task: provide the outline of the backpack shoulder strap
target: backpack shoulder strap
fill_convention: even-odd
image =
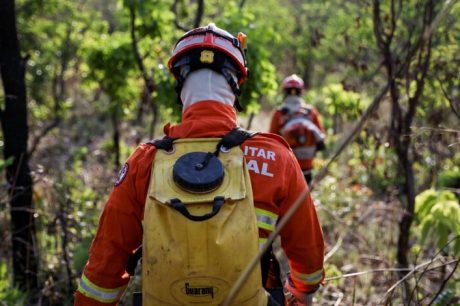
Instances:
[[[167,136],[165,136],[165,137],[161,139],[157,139],[152,141],[147,142],[147,144],[155,146],[158,149],[167,151],[171,151],[173,148],[173,142],[178,138],[171,138]]]
[[[216,147],[216,152],[220,150],[223,147],[227,149],[230,149],[243,143],[243,142],[257,134],[257,132],[248,131],[240,127],[236,127],[226,134],[222,138],[219,142]],[[147,144],[152,145],[159,149],[167,151],[171,151],[173,148],[173,142],[178,138],[171,138],[166,136],[166,137],[148,142]]]
[[[223,146],[225,149],[230,149],[234,147],[242,144],[243,142],[257,134],[257,132],[254,132],[248,131],[240,127],[235,128],[225,135],[223,137],[217,145],[218,146],[216,148],[218,152]]]

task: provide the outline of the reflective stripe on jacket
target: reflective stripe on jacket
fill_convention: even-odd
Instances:
[[[116,305],[109,298],[98,300],[93,296],[84,294],[92,291],[84,284],[92,284],[89,288],[98,288],[92,294],[97,296],[97,292],[113,293],[127,285],[129,278],[125,270],[129,257],[142,241],[142,227],[143,213],[152,163],[156,150],[154,146],[142,143],[129,158],[112,191],[104,208],[96,235],[90,250],[90,257],[83,272],[85,281],[75,295],[75,305]],[[307,186],[295,157],[281,136],[261,133],[246,141],[241,146],[245,156],[251,179],[259,229],[259,243],[263,243],[273,230],[277,220],[283,216]],[[307,196],[305,202],[281,232],[281,244],[288,258],[295,287],[306,292],[315,287],[323,278],[323,262],[324,244],[322,231],[317,218],[316,211],[311,198]],[[166,135],[173,138],[220,137],[236,126],[236,114],[232,107],[213,101],[203,101],[193,105],[183,113],[182,123],[175,126],[166,125],[164,129]]]

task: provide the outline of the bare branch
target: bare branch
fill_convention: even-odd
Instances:
[[[442,82],[438,77],[437,79],[440,84],[440,87],[442,91],[444,96],[449,103],[451,109],[458,119],[460,119],[460,113],[455,107],[454,103],[455,101],[451,98],[447,92],[447,91],[444,87]]]
[[[146,86],[150,95],[154,90],[154,84],[153,80],[149,74],[148,76],[142,57],[139,52],[138,43],[136,35],[135,24],[136,16],[134,7],[130,6],[129,8],[130,14],[130,32],[132,45],[134,54],[136,61],[136,62],[144,80]]]
[[[460,236],[456,236],[450,240],[437,252],[434,255],[430,260],[413,268],[410,272],[405,275],[396,283],[391,287],[390,287],[382,298],[381,301],[390,294],[402,283],[410,276],[416,272],[423,267],[424,267],[424,269],[419,279],[423,276],[426,271],[429,271],[428,267],[435,261],[438,259],[438,255],[449,245],[453,242],[460,238]],[[451,261],[440,266],[445,266],[452,263],[457,262],[460,260],[458,259]]]
[[[200,26],[201,22],[204,12],[204,0],[198,0],[198,6],[195,17],[194,28],[196,28]]]
[[[186,32],[187,31],[191,30],[190,29],[184,25],[180,23],[179,18],[177,12],[177,5],[179,0],[175,0],[171,7],[171,11],[173,12],[175,16],[174,23],[177,28]]]
[[[381,18],[380,1],[378,0],[374,0],[373,10],[374,32],[378,47],[382,50],[385,48],[386,43],[383,38],[382,20]]]
[[[153,138],[155,126],[158,119],[157,116],[157,106],[152,97],[152,93],[154,92],[155,88],[155,84],[152,76],[148,74],[142,57],[139,50],[138,45],[135,28],[135,24],[136,16],[135,12],[134,7],[129,7],[130,13],[130,31],[133,49],[136,61],[147,89],[146,94],[146,99],[152,110],[152,116],[153,120],[150,129],[150,137]]]
[[[440,249],[433,257],[434,258],[438,256],[447,246],[458,239],[460,239],[460,236],[455,236],[455,237],[448,241],[445,245],[445,246]],[[417,287],[419,283],[422,278],[428,270],[429,266],[430,265],[427,265],[419,276],[416,281],[416,285]],[[415,287],[412,292],[410,296],[411,301],[412,299],[413,294],[414,296],[415,291],[417,288]],[[456,266],[458,263],[457,261],[457,263]]]
[[[418,58],[416,68],[415,66],[416,72],[415,76],[416,82],[416,89],[414,95],[410,97],[408,103],[409,107],[405,116],[404,125],[404,134],[409,135],[413,119],[423,91],[431,57],[431,39],[433,32],[432,32],[427,36],[425,36],[426,44],[422,44],[418,52]],[[433,16],[434,4],[432,0],[427,2],[425,9],[424,20],[424,29],[428,28],[433,20]],[[406,137],[403,142],[405,146],[409,145],[410,139],[409,137]],[[419,74],[420,72],[420,76],[416,76]]]
[[[425,27],[423,33],[419,38],[417,42],[411,47],[407,53],[406,59],[411,59],[428,39],[430,39],[436,30],[440,22],[445,19],[445,17],[451,10],[453,6],[459,0],[446,0],[447,3],[443,9],[437,14],[429,25]],[[404,61],[403,66],[410,64],[410,61]],[[404,68],[400,69],[400,73],[405,70]]]
[[[410,276],[411,275],[417,272],[421,269],[433,262],[429,261],[412,268],[414,269],[408,268],[387,268],[370,270],[346,274],[339,276],[329,277],[325,278],[325,281],[329,281],[353,277],[360,276],[368,274],[384,272],[406,272],[404,271],[410,272]],[[450,265],[450,264],[454,263],[458,264],[460,260],[456,259],[427,269],[425,271],[429,271],[433,270]],[[398,285],[403,281],[399,280]],[[392,286],[391,290],[395,290]],[[385,294],[384,298],[387,295]]]
[[[51,131],[55,128],[59,126],[61,120],[60,116],[56,116],[54,120],[45,127],[34,139],[31,145],[31,147],[28,153],[29,157],[33,155],[42,139]]]
[[[457,260],[454,267],[451,272],[443,282],[440,287],[438,291],[431,301],[428,304],[428,306],[433,304],[433,303],[437,298],[443,291],[447,283],[451,278],[458,267],[460,261],[458,260]]]
[[[197,3],[197,7],[195,15],[193,27],[196,28],[200,26],[202,19],[204,14],[205,4],[204,0],[198,0]],[[179,21],[179,17],[177,9],[179,0],[175,0],[172,5],[171,7],[171,11],[173,12],[175,16],[174,21],[175,26],[179,29],[184,31],[188,31],[191,30],[189,27]]]
[[[391,0],[390,8],[391,16],[390,31],[387,35],[387,39],[388,45],[390,45],[394,36],[394,35],[396,28],[396,24],[397,18],[395,10],[395,0]]]
[[[240,11],[242,11],[244,7],[246,0],[240,0],[239,7]]]
[[[54,117],[52,121],[37,135],[33,141],[28,153],[29,157],[33,155],[42,139],[50,132],[55,128],[58,127],[62,120],[61,108],[61,104],[65,98],[66,92],[65,73],[67,70],[69,61],[70,61],[71,40],[72,26],[68,22],[66,32],[66,37],[61,48],[61,54],[59,72],[53,79],[53,89],[54,111]]]

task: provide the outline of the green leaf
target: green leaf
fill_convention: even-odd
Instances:
[[[2,171],[7,167],[13,164],[14,160],[14,156],[10,156],[9,158],[5,160],[1,159],[0,162],[0,171]]]

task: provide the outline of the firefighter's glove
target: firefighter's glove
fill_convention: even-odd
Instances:
[[[325,144],[323,140],[322,140],[316,143],[316,149],[319,151],[325,150],[326,148]]]
[[[289,274],[288,273],[284,286],[284,290],[287,303],[288,306],[312,306],[313,304],[313,293],[317,290],[314,290],[310,293],[308,293],[302,292],[295,288],[295,287],[291,279]]]

